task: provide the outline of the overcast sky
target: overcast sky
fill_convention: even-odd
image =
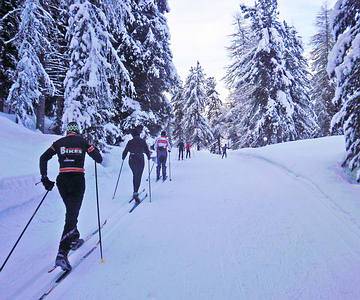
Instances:
[[[195,65],[198,59],[205,70],[207,76],[214,76],[218,82],[218,89],[224,99],[228,94],[223,82],[221,80],[225,73],[225,66],[229,64],[228,54],[226,48],[230,43],[229,35],[233,33],[234,29],[232,25],[234,15],[239,9],[239,3],[249,4],[253,4],[254,0],[168,0],[171,11],[167,14],[171,35],[171,47],[173,52],[175,65],[182,80],[185,80],[191,66]],[[325,0],[279,0],[280,17],[285,20],[290,24],[295,26],[297,30],[302,37],[305,45],[307,48],[311,35],[315,33],[314,21],[317,13]],[[328,0],[328,4],[332,6],[335,4],[336,0]]]

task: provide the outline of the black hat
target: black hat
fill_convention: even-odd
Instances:
[[[134,136],[140,136],[141,133],[143,129],[143,126],[141,125],[139,125],[135,127],[131,130],[131,135]]]
[[[78,124],[76,122],[72,121],[73,122],[69,122],[67,125],[67,133],[75,133],[79,134],[80,133],[80,129]]]

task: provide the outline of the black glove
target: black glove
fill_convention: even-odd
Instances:
[[[46,176],[42,176],[41,181],[43,184],[43,185],[47,191],[51,191],[53,189],[55,182],[48,180],[50,179]]]

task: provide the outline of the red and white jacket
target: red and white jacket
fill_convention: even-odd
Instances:
[[[156,151],[167,150],[171,150],[171,146],[167,137],[161,136],[155,140],[155,147]]]

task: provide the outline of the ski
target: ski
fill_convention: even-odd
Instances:
[[[141,190],[138,194],[139,196],[143,193],[145,192],[145,188]],[[128,202],[129,203],[131,203],[134,199],[135,198],[131,198]]]
[[[90,233],[84,238],[84,242],[83,243],[80,247],[75,250],[71,250],[68,255],[68,257],[72,255],[71,254],[77,250],[84,244],[89,240],[95,235],[99,232],[99,228],[97,228],[97,229]],[[50,273],[54,271],[58,266],[53,266],[52,268],[48,270],[48,273]],[[102,229],[105,225],[107,222],[106,218],[105,221],[101,224],[100,229]]]
[[[97,243],[88,251],[73,265],[71,270],[67,271],[63,271],[63,273],[59,275],[55,281],[51,286],[39,299],[40,300],[44,299],[47,296],[63,281],[66,277],[92,253],[97,248],[100,243],[98,240]]]
[[[130,210],[129,213],[133,212],[136,208],[137,207],[145,200],[146,197],[147,199],[148,194],[147,195],[146,193],[144,197],[140,199],[140,202],[135,204]]]

